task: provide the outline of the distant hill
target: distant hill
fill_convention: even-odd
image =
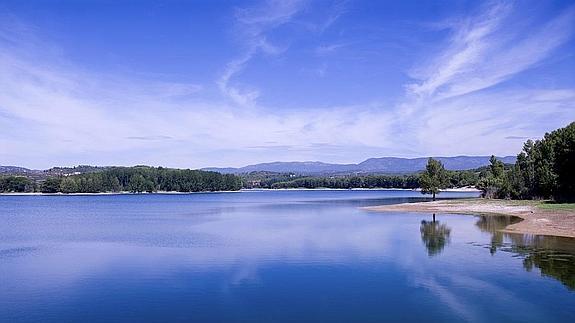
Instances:
[[[225,174],[239,174],[257,172],[290,173],[305,175],[346,174],[402,174],[418,172],[424,170],[428,158],[409,158],[383,157],[381,158],[370,158],[358,164],[335,164],[319,162],[276,162],[256,164],[238,168],[205,168],[201,170],[218,172]],[[48,176],[62,176],[103,171],[111,166],[100,167],[96,166],[79,165],[75,167],[55,167],[45,170],[36,170],[13,166],[0,166],[0,175],[22,175],[37,178],[44,178]],[[490,156],[457,156],[455,157],[433,157],[443,162],[447,170],[457,170],[476,169],[483,166],[489,165]],[[511,156],[497,158],[507,164],[514,164],[517,157]]]
[[[423,158],[409,158],[384,157],[380,158],[370,158],[358,164],[334,164],[318,162],[277,162],[257,164],[238,168],[204,168],[203,170],[215,171],[222,173],[231,173],[235,174],[266,171],[270,172],[285,173],[308,174],[332,174],[355,173],[385,173],[389,174],[398,173],[411,173],[418,172],[424,169],[427,162],[427,157]],[[434,157],[442,162],[448,170],[458,170],[475,169],[484,166],[489,165],[490,156],[457,156],[455,157]],[[515,156],[497,157],[505,163],[513,164],[516,160]]]
[[[25,168],[16,166],[0,166],[0,174],[26,174],[31,173],[38,172],[38,171]]]
[[[381,158],[371,158],[357,165],[362,171],[367,172],[414,172],[423,170],[427,163],[428,158],[416,158],[410,159],[402,158],[385,157]],[[491,164],[490,163],[490,156],[458,156],[454,157],[434,157],[434,159],[441,161],[447,170],[459,170],[474,169]],[[516,162],[516,156],[507,156],[505,157],[498,157],[498,159],[505,163],[512,164]]]
[[[289,173],[289,172],[306,174],[317,173],[333,173],[350,171],[351,172],[357,169],[357,164],[332,164],[320,162],[272,162],[270,163],[265,163],[247,166],[239,168],[204,168],[204,170],[214,171],[224,173],[245,173],[265,171],[279,173]]]
[[[102,171],[107,169],[109,167],[103,167],[83,165],[72,167],[55,167],[48,169],[44,170],[30,169],[22,167],[14,166],[0,166],[0,175],[10,175],[25,176],[30,178],[39,179],[43,179],[50,176],[65,176],[69,175],[89,173]]]

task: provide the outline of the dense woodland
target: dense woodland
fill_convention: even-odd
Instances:
[[[575,121],[568,126],[546,134],[541,140],[529,140],[525,143],[522,151],[518,154],[516,164],[506,170],[504,165],[492,156],[490,168],[481,175],[477,185],[483,192],[485,197],[520,199],[553,199],[557,201],[575,201]]]
[[[337,176],[314,177],[310,176],[304,177],[299,177],[294,179],[286,178],[282,180],[278,180],[274,177],[258,182],[258,186],[264,188],[325,188],[340,189],[363,188],[395,188],[414,189],[420,187],[420,174],[412,174],[408,175],[359,175]],[[449,187],[461,187],[474,185],[479,178],[480,170],[474,170],[470,171],[448,171],[449,181]],[[249,180],[246,186],[249,186]]]
[[[52,176],[39,183],[22,176],[9,176],[0,178],[0,192],[32,192],[55,193],[59,192],[66,193],[89,193],[129,191],[134,192],[150,192],[163,191],[190,192],[236,190],[241,189],[241,181],[239,177],[229,174],[222,174],[197,170],[183,170],[158,167],[136,166],[138,167],[109,167],[100,171],[81,174],[64,176]]]
[[[52,193],[56,192],[71,193],[117,192],[122,191],[143,192],[166,191],[193,192],[202,191],[235,190],[242,188],[330,188],[339,189],[362,188],[397,188],[414,189],[420,187],[419,174],[394,175],[351,175],[329,176],[302,176],[286,173],[258,172],[245,174],[240,177],[230,174],[222,175],[218,173],[201,171],[167,169],[139,166],[137,167],[112,167],[77,175],[63,175],[49,176],[43,181],[36,182],[23,176],[10,176],[0,177],[0,192],[39,192]],[[448,177],[448,187],[460,187],[476,185],[481,173],[486,172],[487,166],[476,170],[456,171],[447,171]],[[506,164],[507,169],[511,166]]]
[[[370,176],[356,176],[334,177],[307,177],[296,179],[289,181],[275,183],[271,185],[271,188],[328,188],[339,189],[362,188],[404,188],[413,189],[418,187],[418,175],[392,176],[378,176],[372,175]]]
[[[362,188],[397,188],[414,189],[420,187],[420,174],[392,175],[351,175],[329,176],[300,176],[293,174],[265,172],[258,172],[245,174],[240,177],[230,174],[222,175],[218,173],[201,171],[167,169],[139,166],[137,167],[111,167],[87,173],[76,175],[66,175],[48,176],[44,181],[37,181],[21,176],[10,176],[0,177],[0,192],[90,193],[127,191],[138,192],[170,191],[187,192],[227,190],[236,190],[240,188],[328,188],[339,189]],[[476,170],[456,171],[447,171],[448,178],[447,187],[462,187],[475,185],[482,174],[489,169],[484,167]],[[508,170],[511,165],[504,164]]]

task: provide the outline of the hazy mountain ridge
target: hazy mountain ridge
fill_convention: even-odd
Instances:
[[[256,172],[292,173],[308,175],[325,174],[347,174],[354,173],[358,174],[381,173],[393,174],[398,173],[412,173],[424,170],[428,157],[414,158],[382,157],[380,158],[370,158],[358,164],[336,164],[310,161],[302,162],[273,162],[256,164],[238,168],[226,167],[227,168],[207,167],[200,170],[213,171],[225,174],[229,173],[237,174]],[[45,176],[53,176],[75,174],[94,172],[106,169],[110,166],[101,167],[81,165],[74,167],[55,167],[45,170],[38,170],[15,166],[0,166],[0,174],[8,175]],[[442,162],[448,170],[458,170],[475,169],[489,164],[490,156],[458,156],[454,157],[434,157]],[[516,156],[497,157],[505,163],[515,163]]]
[[[357,164],[334,164],[319,162],[276,162],[256,164],[238,168],[218,168],[216,167],[204,168],[202,170],[214,171],[224,173],[232,173],[237,174],[258,171],[265,171],[283,173],[314,174],[357,173],[411,173],[420,171],[424,169],[427,162],[428,157],[414,158],[382,157],[380,158],[371,158]],[[448,170],[458,170],[475,169],[484,166],[489,165],[490,156],[456,156],[454,157],[434,157],[442,162]],[[513,156],[496,157],[505,163],[515,163],[517,157]]]
[[[24,174],[29,173],[42,172],[41,171],[29,169],[27,168],[15,166],[0,166],[0,174]]]
[[[0,175],[13,175],[24,176],[39,179],[45,178],[51,176],[63,176],[88,173],[101,171],[110,167],[104,166],[102,167],[98,166],[80,165],[72,167],[53,167],[45,170],[39,169],[31,169],[23,167],[17,166],[0,166]]]

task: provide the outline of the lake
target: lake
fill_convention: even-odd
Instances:
[[[395,190],[306,190],[160,195],[30,196],[0,196],[0,322],[127,322],[228,321],[295,322],[312,321],[335,322],[382,321],[575,322],[575,241],[571,239],[498,233],[498,229],[518,220],[511,217],[489,217],[437,214],[435,223],[431,214],[367,212],[360,207],[425,200],[418,192]],[[476,195],[472,193],[441,193],[441,198],[460,198]]]

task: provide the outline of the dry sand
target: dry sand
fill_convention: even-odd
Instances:
[[[363,208],[370,211],[389,212],[412,212],[464,214],[495,215],[507,215],[516,216],[524,220],[508,226],[502,232],[555,236],[575,238],[575,212],[571,210],[542,209],[539,202],[523,201],[489,200],[479,199],[451,200],[444,200],[431,202],[408,203],[370,207]]]

